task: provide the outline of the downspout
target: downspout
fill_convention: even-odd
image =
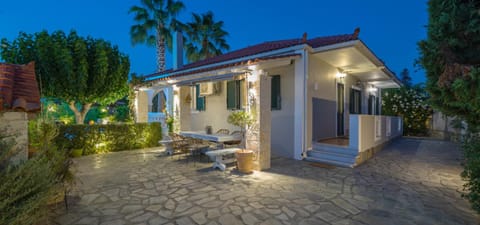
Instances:
[[[303,50],[304,58],[304,70],[305,74],[304,81],[303,104],[304,105],[303,116],[303,128],[302,149],[302,158],[308,157],[307,156],[307,142],[306,144],[308,125],[307,127],[308,113],[308,104],[307,100],[308,94],[308,80],[309,76],[308,65],[309,58],[308,51],[306,46],[305,45]]]

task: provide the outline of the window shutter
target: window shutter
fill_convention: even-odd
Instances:
[[[280,75],[274,75],[276,76],[272,76],[271,83],[271,109],[274,110],[280,110],[281,108],[281,91],[280,87],[281,87],[280,79]]]
[[[200,88],[199,84],[197,84],[195,90],[196,88],[196,110],[199,111],[205,111],[205,97],[200,97]]]
[[[234,81],[227,81],[227,109],[236,109],[236,82]]]

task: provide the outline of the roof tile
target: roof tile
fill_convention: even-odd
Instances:
[[[145,76],[147,78],[154,77],[167,74],[174,72],[179,72],[190,69],[203,66],[207,66],[213,64],[219,63],[242,58],[259,54],[280,49],[291,47],[297,45],[304,44],[305,40],[307,44],[314,48],[329,45],[345,42],[358,39],[358,31],[356,29],[354,34],[335,35],[337,36],[317,37],[306,41],[306,34],[304,34],[303,38],[295,39],[291,39],[275,41],[271,41],[247,47],[220,55],[188,64],[176,70],[171,69],[157,73]],[[192,73],[180,73],[183,75],[187,75]]]
[[[20,65],[0,63],[0,111],[9,110],[20,110],[28,112],[36,112],[40,110],[40,95],[35,74],[35,66],[34,61],[25,65]]]

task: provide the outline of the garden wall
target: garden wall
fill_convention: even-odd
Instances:
[[[28,160],[28,114],[25,112],[0,112],[0,132],[2,136],[6,136],[11,138],[15,141],[16,145],[15,147],[17,148],[19,152],[13,159],[14,162],[18,162],[22,160]]]

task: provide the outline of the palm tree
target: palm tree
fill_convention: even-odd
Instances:
[[[186,50],[187,59],[192,62],[212,57],[218,55],[222,54],[222,51],[231,49],[230,48],[225,39],[228,34],[223,28],[223,21],[215,22],[213,13],[210,11],[200,15],[192,12],[193,21],[188,23],[183,26],[187,36],[187,42],[185,46]]]
[[[134,19],[137,24],[132,26],[130,32],[132,44],[145,43],[150,46],[156,46],[157,64],[157,73],[165,70],[165,48],[171,49],[172,43],[172,38],[171,31],[176,30],[178,23],[176,17],[180,11],[185,8],[184,4],[180,1],[170,0],[141,0],[141,6],[134,6],[130,8],[129,13],[134,13]]]

